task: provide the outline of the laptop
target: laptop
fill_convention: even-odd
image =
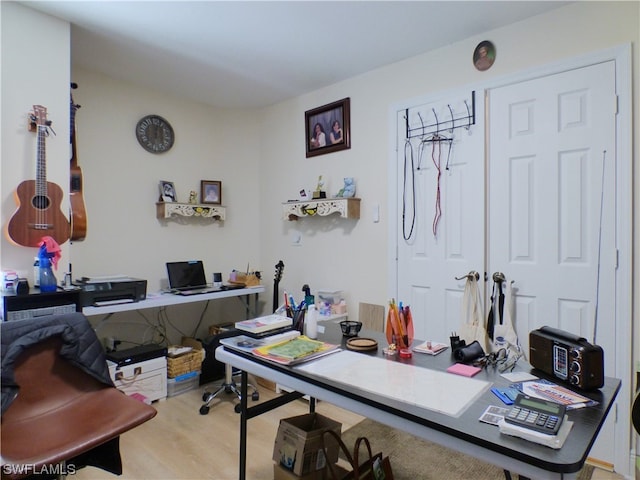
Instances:
[[[170,289],[172,293],[183,295],[192,295],[213,292],[221,290],[221,288],[207,285],[204,269],[203,262],[199,260],[194,260],[190,261],[168,262],[166,264]]]

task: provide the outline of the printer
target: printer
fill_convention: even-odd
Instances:
[[[115,303],[136,302],[146,299],[147,281],[142,279],[120,276],[115,277],[96,277],[92,278],[84,277],[73,284],[80,289],[80,293],[79,297],[81,306],[97,306]]]

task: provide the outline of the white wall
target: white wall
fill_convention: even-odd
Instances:
[[[28,131],[28,115],[36,104],[47,108],[48,117],[56,134],[46,139],[46,156],[47,180],[59,184],[66,193],[69,183],[69,99],[68,95],[70,62],[69,52],[70,32],[69,24],[44,14],[40,14],[13,2],[0,2],[1,22],[1,135],[0,189],[3,235],[0,244],[0,264],[2,269],[18,270],[19,274],[32,280],[33,261],[38,249],[20,246],[10,241],[6,231],[7,223],[18,207],[14,195],[15,189],[22,181],[36,179],[36,133]],[[62,245],[63,255],[58,271],[64,272],[69,259],[69,243]],[[68,196],[65,195],[60,209],[65,215],[68,211]]]
[[[74,99],[83,106],[77,113],[79,162],[84,174],[88,224],[88,238],[71,246],[69,256],[76,276],[123,273],[148,279],[150,292],[159,289],[165,277],[164,261],[183,258],[203,258],[208,273],[246,267],[247,263],[263,272],[264,284],[271,289],[274,266],[281,258],[286,265],[281,286],[299,297],[302,285],[308,283],[314,292],[320,289],[345,290],[352,317],[356,316],[358,301],[385,304],[390,293],[388,282],[388,180],[389,136],[388,113],[390,105],[409,98],[473,84],[562,59],[638,40],[638,2],[579,2],[532,19],[497,30],[365,74],[259,111],[223,111],[184,101],[74,67],[71,79],[79,84]],[[48,145],[51,179],[64,186],[67,180],[66,126],[61,112],[67,112],[68,58],[68,25],[19,5],[2,2],[2,36],[2,208],[3,226],[15,209],[12,196],[15,185],[32,174],[33,138],[23,127],[25,113],[34,102],[48,105],[58,134]],[[161,179],[174,181],[181,200],[204,179],[222,181],[227,217],[225,224],[161,222],[154,217],[157,182]],[[295,197],[299,188],[313,188],[319,174],[325,177],[329,194],[337,192],[344,176],[354,176],[362,203],[360,221],[321,217],[294,222],[282,221],[282,202]],[[350,96],[352,149],[306,159],[304,148],[304,111]],[[137,145],[133,132],[136,121],[146,113],[157,113],[171,121],[176,133],[176,144],[169,153],[152,156]],[[497,47],[498,59],[489,71],[477,72],[470,61],[476,43],[489,38]],[[32,253],[2,240],[2,268],[17,268],[29,275]],[[34,75],[32,66],[42,59],[39,50],[46,37],[47,76]],[[302,234],[302,246],[291,246],[293,230]],[[380,205],[380,223],[372,222],[373,205]],[[638,77],[638,52],[634,50],[634,85]],[[264,311],[270,310],[271,292],[263,295]],[[633,117],[639,117],[636,101]],[[635,157],[640,142],[635,138]]]
[[[302,283],[309,283],[313,289],[322,288],[344,289],[348,294],[351,315],[357,312],[357,302],[386,303],[391,293],[387,280],[391,273],[388,266],[388,197],[387,172],[390,146],[388,118],[389,106],[403,100],[469,85],[478,85],[505,75],[620,44],[639,41],[639,4],[635,2],[578,2],[561,9],[503,28],[379,69],[275,106],[264,111],[264,130],[277,126],[291,135],[264,142],[262,150],[262,259],[282,258],[285,264],[284,287],[298,292]],[[319,173],[329,178],[330,192],[335,192],[344,176],[355,176],[358,196],[362,198],[360,220],[355,223],[343,220],[307,219],[296,222],[282,222],[279,202],[292,198],[300,187],[312,187]],[[304,111],[343,98],[351,97],[351,127],[352,149],[307,159],[304,155]],[[497,47],[497,60],[490,70],[483,72],[476,71],[471,60],[473,50],[479,41],[490,39]],[[295,229],[302,233],[302,247],[291,246],[290,236]],[[381,205],[381,222],[373,224],[371,212],[375,204]],[[638,78],[638,52],[636,47],[634,54],[634,85]],[[638,134],[636,128],[635,157],[638,157]],[[634,117],[639,118],[637,101],[634,106]]]

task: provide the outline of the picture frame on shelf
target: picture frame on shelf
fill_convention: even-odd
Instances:
[[[201,194],[200,196],[202,204],[209,204],[222,205],[222,182],[220,181],[201,180]]]
[[[306,158],[348,149],[350,149],[350,98],[349,97],[309,110],[305,112],[305,132]]]
[[[164,202],[177,202],[177,196],[175,188],[174,183],[169,181],[160,180],[159,184],[160,196],[159,201]]]

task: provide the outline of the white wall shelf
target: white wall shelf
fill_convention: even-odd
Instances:
[[[340,217],[350,219],[360,219],[360,198],[330,198],[325,199],[302,201],[292,201],[283,203],[283,214],[284,220],[298,220],[298,218],[317,216],[327,216],[336,213],[340,215]]]
[[[158,219],[169,219],[173,216],[193,217],[210,218],[216,220],[224,220],[226,211],[225,207],[216,205],[194,204],[189,204],[173,202],[156,202],[156,215]]]

